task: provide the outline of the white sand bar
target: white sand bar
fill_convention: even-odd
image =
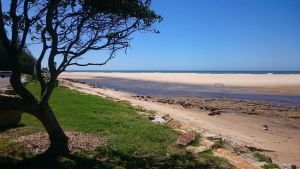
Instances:
[[[122,78],[129,79],[150,81],[163,82],[175,83],[192,84],[213,85],[217,84],[221,84],[226,86],[247,87],[265,87],[288,86],[300,86],[300,74],[209,74],[187,73],[106,73],[74,72],[65,72],[60,76],[61,78],[84,79],[90,79],[102,77],[118,78]]]

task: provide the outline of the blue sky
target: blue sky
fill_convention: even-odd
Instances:
[[[104,66],[100,67],[95,66],[89,67],[73,67],[70,69],[95,70],[109,69],[114,70],[290,70],[300,70],[300,0],[184,0],[153,0],[153,9],[163,16],[163,22],[154,26],[162,32],[160,34],[144,33],[138,33],[133,36],[132,47],[127,50],[127,55],[123,52],[119,52],[116,58]],[[105,57],[101,52],[89,54],[85,60],[89,62]],[[38,53],[36,48],[32,48],[33,54]]]

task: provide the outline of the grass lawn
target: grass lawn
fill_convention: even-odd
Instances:
[[[207,152],[198,155],[194,155],[184,150],[184,148],[176,146],[176,141],[178,134],[176,131],[165,125],[160,125],[152,123],[137,113],[137,109],[127,103],[117,102],[111,100],[96,96],[87,95],[64,88],[58,87],[53,94],[51,99],[50,104],[58,119],[65,131],[74,131],[93,134],[104,140],[105,143],[99,146],[95,151],[91,152],[77,153],[66,156],[59,157],[50,163],[46,161],[44,157],[40,157],[13,141],[16,138],[39,132],[45,132],[39,121],[27,114],[23,114],[21,127],[0,132],[0,168],[15,168],[19,166],[22,168],[45,168],[45,166],[49,168],[223,168],[228,164],[221,159],[212,156],[211,152]],[[35,95],[39,95],[39,87],[32,82],[27,86]]]

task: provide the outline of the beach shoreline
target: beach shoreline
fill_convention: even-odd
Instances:
[[[247,111],[253,108],[243,105],[244,103],[229,103],[225,106],[233,108],[240,104],[237,110],[242,112],[240,113],[234,112],[222,113],[219,115],[209,116],[210,110],[198,109],[181,106],[183,105],[164,103],[157,100],[162,98],[156,98],[150,99],[145,96],[141,96],[137,97],[134,93],[130,93],[118,90],[103,88],[98,88],[94,85],[67,81],[71,87],[73,89],[91,94],[95,94],[120,100],[128,101],[135,106],[139,106],[147,109],[156,111],[162,114],[168,114],[195,130],[208,135],[213,134],[221,135],[222,137],[240,145],[252,146],[257,148],[266,150],[265,154],[271,156],[274,161],[283,164],[295,164],[299,166],[300,162],[297,157],[300,156],[300,125],[298,115],[300,115],[297,109],[296,116],[291,116],[287,115],[288,110],[281,110],[276,108],[275,110],[279,112],[279,116],[275,114],[274,115],[270,115],[273,111],[272,107],[261,108],[262,114],[253,111],[253,113],[247,113]],[[100,73],[90,74],[81,73],[79,74],[67,73],[60,77],[76,80],[85,79],[99,79],[113,75],[113,77],[124,78],[129,74],[98,74]],[[288,87],[292,82],[297,84],[298,80],[296,79],[289,79],[291,80],[280,84]],[[263,107],[262,104],[256,104],[246,102],[246,104],[256,107]],[[215,104],[218,102],[212,102],[213,105],[219,108],[221,104]],[[275,81],[279,81],[288,77],[285,76],[280,79],[276,79]],[[196,100],[191,100],[187,104],[193,103]],[[269,127],[266,131],[264,126]],[[203,103],[209,105],[207,101]],[[189,99],[184,97],[185,101]],[[222,104],[227,102],[219,102]],[[159,80],[164,80],[161,77]],[[140,76],[135,78],[141,78]],[[147,80],[150,81],[149,77]],[[245,108],[245,113],[243,113]]]
[[[65,72],[60,75],[60,78],[81,79],[93,79],[110,78],[114,78],[136,80],[157,82],[170,83],[174,83],[194,85],[201,85],[222,86],[236,88],[244,89],[248,89],[259,92],[266,93],[272,93],[295,94],[300,94],[300,74],[210,74],[188,73],[110,73],[88,72]]]

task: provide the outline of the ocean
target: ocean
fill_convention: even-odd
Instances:
[[[212,71],[203,71],[181,70],[69,70],[66,72],[95,72],[114,73],[191,73],[208,74],[300,74],[300,71]]]

